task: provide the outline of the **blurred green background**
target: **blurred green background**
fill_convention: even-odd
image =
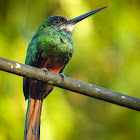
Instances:
[[[95,0],[39,0],[1,0],[0,9],[0,57],[2,57],[22,63],[24,63],[28,45],[34,34],[43,21],[50,16],[55,15],[63,15],[72,18],[101,7],[108,5],[108,7],[95,15],[77,24],[73,34],[73,40],[75,44],[75,51],[73,57],[65,69],[65,75],[82,81],[97,85],[140,98],[140,46],[140,17],[140,1],[138,0],[133,1],[123,0],[103,0],[99,1]],[[102,101],[67,91],[56,87],[49,96],[44,100],[41,119],[41,140],[113,140],[140,140],[140,113],[129,109],[118,106]],[[22,77],[0,71],[0,140],[18,140],[23,139],[23,135],[26,109],[27,105],[27,101],[25,102],[22,89]]]

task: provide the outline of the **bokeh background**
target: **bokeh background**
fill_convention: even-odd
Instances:
[[[73,40],[75,44],[75,51],[73,57],[65,69],[65,75],[82,81],[97,85],[140,98],[140,17],[140,1],[138,0],[133,1],[123,0],[99,0],[34,0],[0,0],[0,56],[17,62],[24,63],[28,45],[34,34],[42,22],[48,17],[54,15],[63,15],[72,18],[98,8],[108,5],[108,7],[95,15],[77,24],[73,34]],[[48,97],[44,100],[41,119],[41,140],[119,140],[140,140],[140,113],[132,110],[95,99],[64,90],[56,87]],[[24,99],[22,88],[22,77],[0,71],[0,140],[18,140],[23,139],[24,126],[27,103]]]

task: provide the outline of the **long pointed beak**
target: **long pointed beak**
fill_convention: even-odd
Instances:
[[[73,19],[70,19],[70,20],[65,23],[67,24],[72,24],[73,25],[86,18],[98,12],[107,7],[107,6],[100,8],[87,13],[77,17]]]

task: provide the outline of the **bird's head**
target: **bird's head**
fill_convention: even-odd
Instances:
[[[108,6],[104,7],[103,7],[92,11],[77,17],[73,19],[70,19],[66,17],[62,16],[52,16],[47,19],[46,18],[45,24],[48,24],[46,25],[48,26],[56,26],[60,27],[57,29],[61,30],[63,29],[67,32],[72,33],[72,32],[74,28],[75,24],[84,19],[94,14],[107,7]],[[43,26],[46,27],[45,25]]]

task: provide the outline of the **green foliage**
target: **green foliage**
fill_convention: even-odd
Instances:
[[[27,47],[34,34],[43,21],[50,16],[57,15],[63,15],[72,18],[92,10],[108,5],[109,7],[99,12],[94,16],[88,18],[77,24],[73,34],[73,39],[75,46],[75,51],[71,60],[64,71],[65,75],[66,75],[79,80],[101,86],[120,92],[137,97],[139,97],[140,85],[140,67],[139,63],[140,59],[140,50],[139,46],[140,42],[140,19],[139,17],[140,13],[139,6],[140,2],[138,0],[132,1],[122,0],[101,1],[91,0],[69,0],[71,1],[63,0],[42,0],[38,1],[26,0],[22,1],[14,0],[1,1],[0,8],[0,57],[2,57],[19,62],[24,63],[26,54]],[[138,112],[101,101],[70,92],[56,87],[49,96],[44,100],[41,121],[41,140],[68,140],[72,139],[89,140],[133,140],[131,139],[140,140],[140,131],[140,114]],[[27,100],[25,103],[22,88],[22,77],[17,76],[0,71],[0,139],[5,140],[11,139],[16,140],[23,139],[25,117],[27,106]]]

